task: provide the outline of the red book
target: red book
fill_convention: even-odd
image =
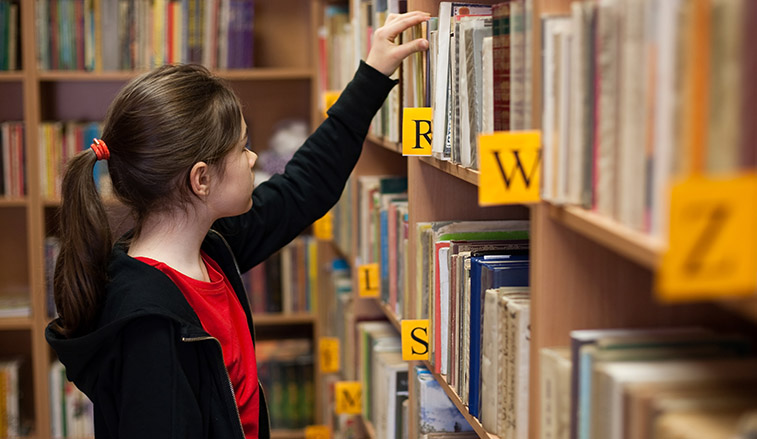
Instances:
[[[492,40],[494,103],[494,131],[506,131],[510,129],[510,8],[509,1],[496,4],[492,6]]]

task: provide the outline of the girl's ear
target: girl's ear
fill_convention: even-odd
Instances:
[[[202,198],[208,195],[210,190],[210,174],[208,165],[204,162],[201,161],[194,164],[189,174],[190,184],[195,195]]]

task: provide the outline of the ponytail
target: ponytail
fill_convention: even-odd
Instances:
[[[102,304],[107,277],[107,267],[112,245],[110,228],[104,206],[96,187],[93,175],[93,169],[97,159],[93,150],[88,149],[79,153],[69,161],[62,185],[62,199],[60,211],[60,252],[56,263],[54,277],[54,300],[60,318],[54,323],[57,330],[66,337],[72,337],[86,332],[94,327]]]

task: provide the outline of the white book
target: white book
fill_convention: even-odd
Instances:
[[[505,296],[499,300],[506,306],[507,317],[507,348],[508,352],[506,368],[508,376],[508,385],[505,390],[506,398],[506,408],[507,423],[504,432],[504,437],[508,439],[528,439],[529,409],[529,381],[530,371],[529,367],[530,337],[530,299]]]
[[[568,16],[544,16],[542,24],[544,39],[543,44],[544,48],[542,80],[543,84],[542,109],[542,155],[543,159],[542,176],[542,198],[547,201],[555,201],[558,196],[555,190],[556,182],[556,171],[559,134],[558,105],[559,101],[557,76],[559,61],[557,57],[558,52],[557,43],[559,36],[570,24]]]
[[[492,133],[494,130],[494,120],[493,116],[494,112],[494,103],[492,89],[493,91],[493,55],[492,48],[493,36],[487,36],[483,38],[482,47],[482,68],[483,78],[482,87],[484,92],[482,95],[482,133]]]
[[[596,181],[595,198],[596,210],[605,217],[615,218],[617,213],[616,204],[616,191],[618,131],[618,85],[620,48],[619,43],[619,0],[599,0],[597,12],[597,54],[596,52],[598,82],[596,102],[598,107],[598,120],[596,144]]]
[[[539,352],[540,408],[540,439],[570,439],[570,400],[571,396],[570,385],[572,364],[570,348],[566,346],[543,348]]]
[[[445,144],[446,146],[448,121],[447,117],[448,107],[449,68],[450,42],[451,25],[450,21],[452,6],[451,2],[439,2],[439,17],[437,37],[436,65],[433,68],[435,76],[433,95],[433,119],[434,135],[432,139],[432,153],[434,157],[441,159],[445,159],[449,157],[444,157]]]
[[[646,140],[644,119],[647,112],[646,103],[646,58],[644,50],[644,0],[622,0],[620,7],[620,26],[622,30],[620,41],[620,64],[621,68],[619,85],[620,99],[619,140],[616,197],[618,204],[617,219],[623,224],[635,230],[644,230],[644,200],[646,182],[645,157]]]
[[[557,125],[558,138],[556,143],[557,147],[556,196],[555,202],[562,204],[566,202],[567,198],[568,175],[569,163],[577,158],[570,155],[569,146],[570,135],[572,128],[570,124],[570,104],[574,94],[571,88],[571,65],[574,61],[571,56],[571,50],[573,34],[570,20],[558,36],[559,53],[558,84]]]
[[[673,168],[673,154],[676,141],[675,113],[676,54],[676,31],[678,27],[679,11],[682,0],[657,0],[652,3],[657,6],[655,29],[658,43],[657,48],[658,52],[655,79],[656,87],[655,91],[654,152],[652,199],[652,213],[651,234],[667,243],[668,228],[667,224],[669,200],[668,190]]]

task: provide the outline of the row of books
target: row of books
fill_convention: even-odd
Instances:
[[[26,158],[24,146],[24,124],[20,122],[7,121],[0,123],[0,196],[12,198],[23,197],[26,192],[26,174],[25,170]]]
[[[20,377],[22,360],[17,358],[4,358],[0,360],[0,436],[9,438],[18,437],[24,434],[24,430],[20,408]]]
[[[308,235],[300,235],[276,253],[247,272],[243,274],[242,278],[245,285],[253,313],[283,313],[312,312],[316,310],[317,289],[318,285],[317,274],[318,255],[316,239]]]
[[[66,377],[65,366],[59,361],[55,359],[50,366],[49,374],[50,380],[49,384],[51,420],[51,438],[58,439],[74,438],[78,439],[94,437],[94,408],[90,399],[70,381]]]
[[[51,200],[61,199],[61,185],[67,162],[76,154],[91,147],[94,138],[99,138],[102,130],[102,122],[61,121],[47,121],[41,123],[39,129],[40,159],[40,184],[42,197]],[[93,177],[101,195],[105,197],[111,195],[110,182],[106,161],[98,161],[95,165]]]
[[[302,429],[315,423],[315,391],[313,349],[311,339],[280,339],[276,340],[257,340],[256,345],[256,353],[259,377],[264,389],[269,406],[271,425],[273,429]]]
[[[665,237],[670,179],[695,173],[730,174],[757,167],[756,133],[751,118],[754,112],[755,87],[751,80],[757,71],[754,52],[749,46],[757,21],[757,6],[751,1],[602,0],[572,2],[569,15],[542,16],[543,37],[543,114],[542,119],[543,151],[543,198],[557,204],[575,204],[594,210],[631,228]]]
[[[439,16],[402,33],[403,42],[425,37],[430,43],[429,51],[406,58],[394,76],[402,81],[391,93],[371,126],[372,134],[400,144],[402,107],[431,107],[433,111],[433,154],[438,158],[455,162],[467,167],[478,169],[476,154],[478,134],[496,131],[527,129],[531,127],[531,94],[532,0],[510,0],[492,5],[479,4],[472,2],[439,2]],[[321,64],[322,71],[329,79],[322,85],[328,89],[336,89],[349,79],[358,60],[367,57],[373,30],[382,25],[388,14],[405,12],[406,2],[398,0],[353,0],[351,21],[345,8],[327,10]]]
[[[254,0],[36,0],[37,50],[39,68],[45,70],[84,70],[89,71],[142,70],[168,63],[200,63],[212,69],[230,69],[249,68],[253,66]]]
[[[700,327],[662,327],[645,329],[623,328],[573,330],[570,335],[570,345],[541,348],[539,353],[540,381],[540,423],[542,438],[565,439],[650,439],[747,438],[757,433],[757,406],[755,369],[757,362],[751,343],[746,337],[736,334],[718,332]]]
[[[686,1],[586,0],[571,2],[570,14],[533,17],[533,0],[510,0],[492,5],[458,2],[439,2],[439,15],[422,26],[407,32],[406,38],[425,36],[431,42],[428,52],[405,60],[398,72],[398,96],[390,96],[373,124],[374,134],[397,143],[403,107],[427,106],[433,108],[433,155],[477,170],[477,137],[481,133],[532,128],[532,87],[540,87],[543,172],[541,197],[556,204],[575,204],[595,211],[626,226],[660,238],[666,238],[670,183],[676,176],[694,173],[729,174],[757,168],[756,132],[751,118],[756,87],[749,80],[757,71],[754,53],[747,43],[757,27],[757,6],[749,0]],[[357,59],[366,57],[372,29],[381,24],[382,11],[402,11],[403,1],[354,0],[351,21],[345,13],[325,34],[339,49],[339,54],[322,60],[328,73],[340,79],[325,85],[332,88],[349,78]],[[535,84],[532,76],[533,26],[535,19],[541,22],[542,83]]]
[[[20,61],[21,53],[19,49],[19,36],[20,32],[19,25],[19,3],[9,0],[0,0],[0,71],[11,71],[18,70],[21,65]]]

